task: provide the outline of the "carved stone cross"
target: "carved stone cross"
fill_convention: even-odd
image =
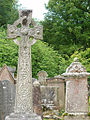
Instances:
[[[32,93],[32,73],[31,56],[31,45],[33,45],[39,38],[39,40],[42,39],[43,30],[42,26],[38,26],[32,19],[32,11],[30,10],[23,10],[19,12],[19,19],[16,21],[15,21],[13,25],[8,25],[8,38],[14,39],[14,42],[18,44],[19,46],[19,51],[18,66],[17,79],[16,90],[16,94],[15,109],[15,113],[32,113],[33,111]],[[18,38],[19,37],[22,39],[18,40]]]

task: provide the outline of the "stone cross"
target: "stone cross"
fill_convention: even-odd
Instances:
[[[14,42],[19,45],[19,52],[18,65],[17,80],[16,91],[15,108],[14,112],[17,113],[32,113],[33,111],[32,93],[32,73],[31,56],[31,45],[32,45],[38,40],[42,39],[43,30],[42,26],[38,26],[34,21],[32,18],[32,11],[30,10],[21,10],[19,13],[19,19],[16,21],[15,21],[13,25],[8,25],[8,38],[14,39]],[[18,40],[18,37],[22,38]]]

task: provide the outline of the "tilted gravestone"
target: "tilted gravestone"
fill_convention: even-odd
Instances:
[[[87,72],[83,65],[79,62],[77,58],[75,58],[73,63],[67,68],[66,73],[65,73],[62,75],[66,77],[66,96],[65,111],[67,114],[68,115],[64,117],[64,120],[90,120],[90,117],[88,116],[89,108],[88,92],[88,85],[87,78],[90,74],[90,73],[87,73]]]
[[[11,113],[11,111],[12,113],[14,109],[15,97],[15,85],[8,80],[2,80],[4,81],[0,81],[0,120],[5,120],[5,117]]]
[[[38,26],[32,19],[32,11],[30,10],[21,10],[19,13],[19,19],[16,21],[15,21],[13,25],[8,25],[8,37],[14,39],[14,40],[19,46],[19,50],[18,67],[17,80],[16,89],[16,93],[15,106],[14,113],[10,114],[10,116],[7,116],[5,120],[41,120],[41,117],[33,113],[33,109],[32,92],[32,73],[31,56],[31,45],[33,45],[38,39],[42,39],[42,26]],[[18,41],[17,38],[17,37],[19,37],[22,39]]]

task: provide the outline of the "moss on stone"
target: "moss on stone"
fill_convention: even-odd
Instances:
[[[89,111],[88,116],[90,116],[90,112]]]

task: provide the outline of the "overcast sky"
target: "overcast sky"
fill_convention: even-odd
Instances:
[[[46,8],[45,10],[45,5],[43,4],[48,4],[48,1],[50,0],[19,0],[19,4],[22,4],[22,7],[28,9],[32,9],[33,11],[33,18],[37,18],[39,20],[43,20],[44,16],[43,14],[47,12]]]

